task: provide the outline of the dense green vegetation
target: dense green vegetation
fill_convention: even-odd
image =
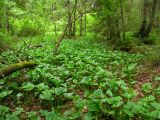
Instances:
[[[160,56],[159,52],[160,48],[159,35],[159,17],[160,1],[156,0],[65,0],[1,0],[0,3],[0,120],[78,120],[153,120],[160,119]]]

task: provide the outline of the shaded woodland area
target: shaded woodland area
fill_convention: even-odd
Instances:
[[[160,119],[160,28],[160,0],[0,0],[0,120],[156,120]]]

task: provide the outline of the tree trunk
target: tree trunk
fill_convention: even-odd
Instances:
[[[156,11],[156,8],[157,0],[154,0],[153,3],[152,7],[152,11],[151,15],[150,22],[146,30],[144,35],[146,36],[144,37],[148,37],[150,32],[151,32],[154,22],[155,15]]]
[[[149,25],[147,27],[147,12],[149,4],[147,0],[144,0],[144,4],[143,15],[143,20],[139,33],[139,35],[141,38],[148,37],[150,32],[151,32],[154,22],[154,20],[156,12],[156,8],[157,0],[153,0],[152,10],[151,13]]]
[[[85,9],[84,22],[84,35],[86,35],[87,31],[87,15],[86,10],[86,6],[85,4]]]
[[[57,35],[57,26],[55,20],[54,22],[54,30],[56,37]]]
[[[2,21],[0,16],[0,30],[2,29],[2,22],[1,21]]]
[[[149,4],[147,0],[144,0],[144,4],[143,13],[143,19],[140,30],[139,31],[139,36],[143,38],[145,36],[145,32],[147,23],[147,13]]]
[[[74,18],[73,27],[72,36],[75,36],[76,32],[76,18],[77,6],[77,0],[75,0],[75,9],[73,15],[74,13]]]
[[[55,48],[53,49],[53,53],[54,55],[58,54],[58,49],[61,43],[62,42],[66,32],[68,28],[70,23],[68,23],[65,27],[62,33],[58,38],[57,42],[55,44]],[[74,19],[71,21],[71,24],[79,18],[81,16],[77,16],[79,17]],[[71,13],[71,17],[76,7],[76,4],[73,8],[72,12]]]
[[[53,17],[52,19],[54,24],[54,32],[57,37],[57,24],[56,24],[56,16],[54,16],[54,11],[56,10],[56,3],[54,3],[51,8],[52,9]],[[47,22],[47,17],[46,17],[46,20],[45,23]],[[46,24],[45,25],[46,25]]]
[[[80,13],[80,36],[83,36],[83,15],[84,14]]]
[[[9,17],[6,13],[6,30],[9,31],[10,30]]]
[[[70,0],[67,0],[68,8],[68,37],[71,38],[72,34],[72,21],[71,8]]]
[[[157,5],[158,3],[157,8],[158,13],[157,11],[156,22],[156,31],[158,34],[159,30],[159,26],[160,14],[159,16],[160,12],[159,13],[160,9],[160,1],[158,1]]]
[[[120,2],[121,6],[120,4],[121,12],[121,25],[122,23],[121,28],[122,36],[122,40],[126,39],[125,38],[124,23],[124,17],[123,4],[123,0],[120,1],[121,3]]]
[[[35,62],[28,62],[24,61],[24,62],[13,64],[10,65],[4,68],[0,69],[0,79],[2,79],[7,76],[17,71],[27,68],[31,68],[37,65]]]

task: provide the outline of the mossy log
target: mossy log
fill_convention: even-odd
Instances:
[[[2,79],[7,76],[17,71],[27,68],[31,68],[37,65],[35,62],[31,61],[27,62],[29,61],[24,61],[19,63],[8,65],[10,66],[5,67],[0,69],[0,79]]]

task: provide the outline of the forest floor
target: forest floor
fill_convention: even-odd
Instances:
[[[160,76],[160,66],[144,65],[143,68],[146,68],[142,70],[136,77],[137,82],[134,87],[135,87],[135,91],[136,90],[138,94],[137,98],[145,97],[144,96],[144,95],[142,91],[142,85],[147,84],[145,83],[150,83],[154,86],[152,87],[156,87],[157,86],[154,80],[156,78],[154,77]]]
[[[38,62],[38,65],[33,69],[29,69],[16,72],[2,80],[0,83],[0,101],[1,105],[8,107],[12,113],[16,113],[17,108],[23,108],[23,114],[19,114],[23,119],[27,119],[29,112],[34,112],[43,119],[51,114],[55,115],[55,111],[60,120],[64,118],[76,119],[90,116],[99,120],[101,120],[107,114],[102,113],[110,111],[108,116],[112,116],[115,112],[120,113],[122,112],[127,115],[132,115],[127,112],[131,110],[129,106],[126,113],[127,105],[134,101],[133,106],[138,105],[138,109],[146,98],[151,96],[153,103],[160,100],[157,93],[152,92],[150,86],[145,89],[143,85],[150,83],[153,89],[159,90],[159,82],[157,85],[154,78],[160,75],[160,67],[151,67],[143,65],[139,68],[139,63],[138,63],[142,56],[138,54],[133,54],[120,51],[115,51],[107,49],[106,46],[97,43],[92,40],[94,38],[83,38],[79,40],[63,40],[59,49],[59,54],[53,57],[53,46],[51,46],[51,41],[46,41],[41,44],[41,47],[36,47],[36,48],[25,46],[22,48],[23,43],[16,45],[15,49],[22,49],[16,56],[25,60],[34,60]],[[5,66],[9,63],[16,63],[17,59],[14,56],[10,55],[10,51],[5,51],[2,55],[3,60],[7,62],[1,66]],[[146,104],[152,109],[146,109],[145,113],[152,112],[153,109],[150,102]],[[10,112],[6,112],[7,116]],[[142,72],[136,73],[141,70]],[[39,43],[41,42],[37,41],[35,42]],[[143,91],[147,91],[147,94]],[[147,107],[145,105],[143,109]],[[45,112],[41,110],[46,110]]]

